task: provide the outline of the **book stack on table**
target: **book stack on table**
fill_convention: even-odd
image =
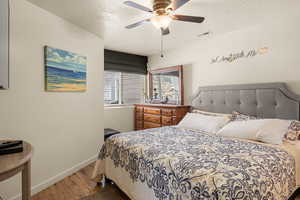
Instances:
[[[0,141],[0,155],[3,155],[16,153],[23,152],[23,141]]]

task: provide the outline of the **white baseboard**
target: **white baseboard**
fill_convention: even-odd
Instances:
[[[64,171],[53,177],[52,177],[45,181],[37,185],[33,186],[31,190],[32,194],[33,195],[39,192],[60,181],[66,177],[71,175],[83,168],[87,166],[93,162],[96,161],[98,155],[96,155],[78,164],[71,168]],[[19,194],[9,199],[10,200],[21,200],[21,194]]]

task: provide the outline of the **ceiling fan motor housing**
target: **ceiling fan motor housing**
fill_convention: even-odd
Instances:
[[[170,0],[154,0],[153,5],[153,9],[157,15],[164,15],[168,14],[167,11],[167,9],[166,8],[173,2]]]

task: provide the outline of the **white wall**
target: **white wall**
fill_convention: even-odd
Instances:
[[[128,106],[124,107],[108,107],[104,108],[104,128],[110,128],[124,132],[133,131],[134,129],[134,107],[132,106]]]
[[[272,82],[286,82],[292,90],[300,94],[300,58],[299,54],[300,34],[299,22],[300,18],[300,14],[299,9],[300,5],[300,1],[282,1],[281,5],[286,9],[276,8],[265,11],[265,15],[268,16],[268,20],[261,19],[256,26],[249,27],[245,29],[206,39],[202,39],[179,49],[171,50],[165,53],[165,57],[161,59],[159,55],[154,55],[150,57],[149,66],[152,68],[165,67],[183,64],[184,68],[185,98],[185,102],[189,102],[191,95],[199,86],[249,83]],[[245,50],[256,49],[264,46],[269,47],[269,52],[265,55],[237,60],[232,63],[226,63],[210,64],[212,58],[219,56],[227,55]]]
[[[0,91],[0,108],[1,112],[0,119],[0,137],[6,137],[26,140],[34,145],[34,154],[32,162],[32,184],[35,193],[67,174],[87,164],[93,160],[98,152],[100,146],[103,142],[103,71],[103,40],[65,21],[58,17],[23,0],[11,0],[11,24],[10,85],[10,89],[6,91]],[[46,45],[78,53],[88,57],[87,75],[88,83],[87,93],[50,93],[44,91],[44,79],[43,48]],[[20,191],[20,176],[0,184],[0,194],[7,199],[17,195]]]

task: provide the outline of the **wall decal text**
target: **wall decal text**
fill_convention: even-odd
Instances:
[[[227,56],[217,56],[217,57],[212,59],[211,62],[211,64],[225,62],[230,62],[230,63],[238,59],[244,58],[248,58],[257,56],[258,55],[262,55],[267,53],[269,49],[268,47],[263,47],[263,48],[248,50],[250,51],[246,52],[243,50],[240,52],[236,53],[232,53]]]

